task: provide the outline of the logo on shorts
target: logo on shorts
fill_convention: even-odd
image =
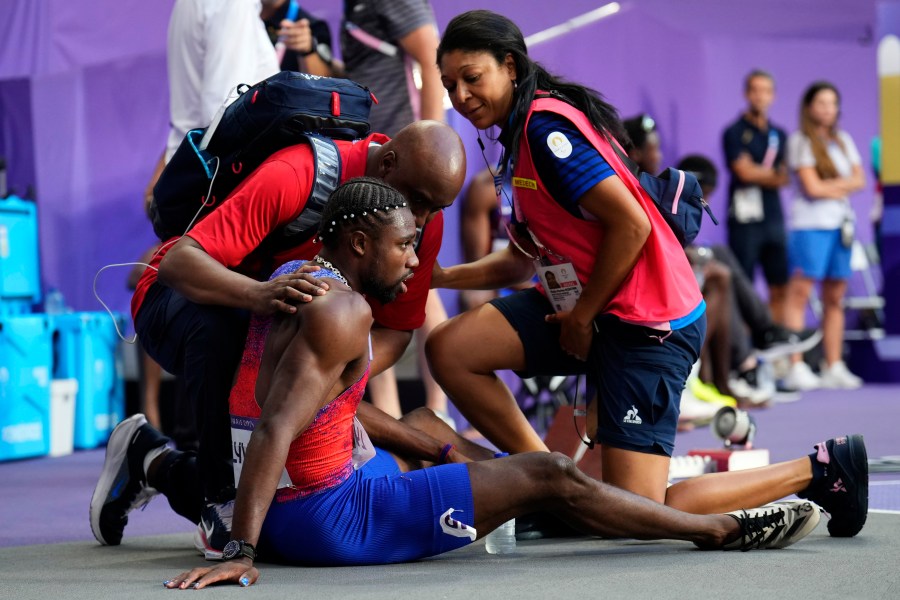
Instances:
[[[473,541],[476,539],[477,535],[476,529],[451,517],[453,512],[463,512],[450,508],[438,518],[443,533],[456,537],[466,537]]]
[[[638,425],[642,424],[642,420],[638,414],[638,410],[633,404],[631,408],[627,412],[623,420],[624,423],[626,423]]]

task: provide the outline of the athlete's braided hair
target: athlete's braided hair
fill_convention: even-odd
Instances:
[[[350,180],[338,187],[331,195],[323,211],[319,229],[319,239],[325,247],[333,247],[342,232],[350,228],[360,229],[373,237],[378,237],[378,229],[391,221],[392,217],[391,211],[407,206],[407,202],[400,192],[381,180],[370,177],[359,177]]]

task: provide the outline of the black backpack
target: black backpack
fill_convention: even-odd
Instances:
[[[290,245],[300,244],[316,232],[325,202],[340,181],[341,159],[333,139],[354,140],[369,134],[369,114],[374,98],[367,88],[349,80],[322,77],[289,71],[283,71],[253,86],[238,85],[239,96],[223,113],[217,126],[213,121],[213,132],[206,149],[200,149],[201,141],[208,128],[189,131],[162,173],[154,189],[149,212],[155,232],[161,240],[183,235],[197,222],[223,202],[238,184],[274,152],[297,143],[309,143],[315,160],[316,179],[301,215],[278,235]]]

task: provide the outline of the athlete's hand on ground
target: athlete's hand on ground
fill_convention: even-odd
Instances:
[[[246,557],[221,563],[213,568],[207,567],[196,568],[190,571],[182,573],[169,581],[164,582],[164,586],[169,589],[201,589],[211,584],[219,582],[231,582],[246,587],[256,582],[259,577],[259,572]]]
[[[550,323],[556,323],[561,326],[560,345],[565,352],[582,361],[586,361],[589,353],[593,336],[593,327],[591,321],[586,325],[579,323],[574,317],[572,311],[564,311],[548,315],[544,319]]]
[[[292,314],[297,311],[296,305],[301,302],[311,302],[314,296],[324,295],[329,288],[327,283],[310,275],[321,268],[314,265],[305,265],[299,269],[291,273],[279,276],[266,282],[260,282],[254,291],[254,297],[251,302],[251,312],[262,315],[272,315],[279,311]]]

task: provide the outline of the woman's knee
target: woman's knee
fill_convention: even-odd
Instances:
[[[826,280],[822,286],[822,299],[823,305],[827,308],[842,309],[847,287],[846,281],[840,281]]]
[[[425,342],[425,356],[433,375],[437,378],[447,367],[452,365],[454,361],[450,360],[453,355],[451,349],[454,343],[455,332],[454,318],[440,324],[432,330]]]
[[[477,341],[487,336],[487,332],[479,329],[477,321],[463,314],[443,322],[433,330],[426,341],[425,354],[432,371],[439,370],[466,368],[466,364],[476,364],[480,359],[479,348]]]

